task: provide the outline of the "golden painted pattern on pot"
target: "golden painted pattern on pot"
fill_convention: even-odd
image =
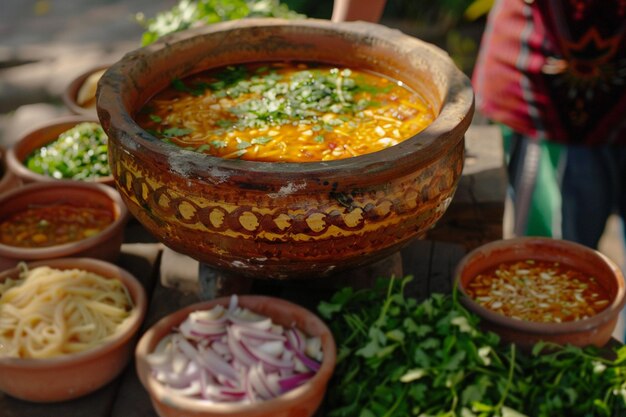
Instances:
[[[289,195],[278,198],[271,198],[259,191],[237,191],[234,197],[232,189],[213,187],[213,199],[204,198],[193,191],[192,180],[162,181],[142,164],[122,152],[115,156],[115,175],[118,187],[132,211],[147,210],[152,217],[173,226],[218,234],[227,237],[279,242],[292,241],[318,241],[368,233],[402,222],[421,214],[426,216],[424,228],[433,223],[446,209],[462,167],[458,155],[452,153],[424,170],[384,185],[384,190],[355,191],[349,194],[328,192],[325,200],[321,201],[320,195]],[[398,236],[390,236],[389,240],[395,240]]]

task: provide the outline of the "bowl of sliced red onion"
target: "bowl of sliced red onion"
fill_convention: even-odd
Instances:
[[[188,306],[163,318],[144,333],[136,348],[136,367],[141,382],[150,395],[154,408],[161,417],[185,417],[234,416],[257,417],[293,416],[303,417],[312,416],[321,404],[336,362],[336,346],[330,330],[322,320],[306,308],[279,298],[252,295],[240,296],[234,295]]]

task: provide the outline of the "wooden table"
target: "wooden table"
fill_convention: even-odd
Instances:
[[[429,233],[426,240],[415,241],[396,254],[369,267],[356,271],[350,271],[327,280],[286,282],[264,281],[254,282],[250,292],[280,296],[314,310],[321,299],[327,299],[337,289],[345,285],[366,286],[375,278],[402,274],[415,276],[408,291],[420,300],[435,292],[450,292],[453,269],[466,251],[486,242],[502,237],[502,219],[504,211],[505,183],[498,131],[488,126],[473,126],[468,132],[466,139],[466,165],[455,196],[450,207],[439,223]],[[155,241],[136,221],[130,221],[126,231],[126,239],[118,264],[136,276],[144,285],[151,299],[143,331],[167,314],[195,302],[215,296],[216,290],[208,283],[198,279],[198,263],[190,259],[171,251]],[[134,363],[130,363],[123,374],[100,390],[79,399],[55,404],[40,404],[21,401],[0,393],[0,417],[156,417],[147,393],[141,385],[135,373]]]
[[[31,403],[15,399],[0,393],[0,417],[157,417],[146,392],[137,378],[132,362],[120,377],[94,393],[78,399],[60,403],[48,404]],[[151,300],[144,326],[144,330],[165,315],[182,307],[206,298],[206,291],[182,291],[178,289],[164,287],[159,278],[159,269],[163,247],[149,238],[137,238],[137,234],[132,232],[133,241],[123,245],[118,264],[133,273],[145,286]],[[453,268],[466,251],[461,245],[428,241],[415,241],[399,253],[369,268],[369,271],[377,270],[382,273],[388,265],[395,264],[401,259],[403,272],[415,276],[411,292],[420,299],[434,292],[449,292]],[[255,282],[252,290],[256,293],[266,293],[280,296],[303,305],[314,310],[319,300],[329,296],[338,288],[349,282],[351,273],[345,277],[339,276],[321,283],[309,281],[283,282],[265,281]],[[136,223],[130,226],[136,230],[142,228]],[[317,288],[312,297],[311,287]]]

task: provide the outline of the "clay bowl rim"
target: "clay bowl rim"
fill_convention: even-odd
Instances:
[[[64,90],[61,96],[63,102],[68,109],[75,115],[83,115],[97,118],[96,107],[88,108],[79,105],[76,100],[76,96],[80,88],[85,82],[90,75],[101,70],[107,69],[112,64],[110,63],[92,66],[80,73],[70,81]]]
[[[609,258],[600,252],[575,242],[559,239],[544,237],[534,237],[530,236],[498,240],[483,245],[473,250],[463,257],[455,269],[454,278],[454,285],[458,290],[460,295],[459,299],[465,306],[483,319],[501,327],[526,333],[533,333],[539,335],[557,335],[569,333],[584,333],[611,321],[622,309],[626,302],[626,292],[624,276],[619,267]],[[555,323],[533,322],[514,319],[498,313],[482,306],[471,298],[464,290],[460,277],[465,266],[471,262],[474,257],[494,251],[508,251],[517,246],[544,246],[559,247],[562,253],[566,253],[571,249],[584,252],[590,256],[595,257],[599,263],[603,264],[615,279],[617,290],[609,306],[597,314],[588,318],[570,322]],[[549,257],[543,257],[539,254],[536,259],[553,260]],[[496,262],[489,266],[496,266]]]
[[[367,185],[367,175],[384,175],[391,170],[397,176],[413,172],[415,166],[421,166],[437,159],[463,140],[464,135],[455,133],[464,132],[470,125],[474,110],[474,96],[469,78],[457,67],[447,53],[436,46],[382,25],[365,22],[334,22],[320,19],[288,20],[272,18],[247,18],[195,28],[165,36],[152,44],[127,53],[122,59],[111,65],[98,84],[97,101],[98,117],[107,130],[115,131],[109,140],[118,141],[144,159],[166,155],[174,148],[189,176],[204,179],[214,175],[222,182],[228,182],[228,175],[258,174],[245,179],[247,183],[262,186],[268,182],[312,176],[318,179],[320,183],[317,187],[324,188],[323,181],[346,175],[356,175],[357,181]],[[386,149],[354,157],[330,161],[302,162],[264,162],[222,158],[177,148],[158,139],[141,128],[134,120],[122,97],[132,85],[128,75],[136,67],[149,72],[144,60],[147,56],[156,57],[162,62],[173,58],[163,57],[172,46],[193,44],[194,39],[206,36],[236,36],[232,33],[242,30],[254,32],[268,29],[289,35],[289,31],[312,30],[322,38],[359,37],[373,43],[401,43],[406,56],[417,51],[427,54],[429,62],[440,62],[447,76],[446,96],[442,99],[437,117],[429,126],[414,136]],[[253,61],[235,60],[231,64],[244,63]],[[307,184],[309,190],[317,185]],[[337,65],[341,63],[338,52]],[[449,122],[452,128],[446,127]]]
[[[83,122],[92,122],[102,125],[96,114],[91,115],[77,114],[71,114],[58,117],[48,120],[21,134],[19,138],[13,145],[8,148],[6,156],[6,161],[7,169],[11,170],[16,176],[26,182],[44,182],[49,183],[61,181],[74,181],[88,183],[96,183],[110,185],[114,184],[113,174],[102,177],[97,177],[87,180],[77,180],[69,178],[64,178],[60,179],[34,172],[27,168],[23,161],[17,155],[18,151],[24,146],[24,141],[28,138],[39,133],[39,132],[53,127],[68,124],[76,125]],[[27,155],[42,146],[44,146],[56,140],[56,136],[42,144],[28,150]],[[66,128],[70,130],[73,126]]]
[[[139,332],[147,311],[148,301],[146,291],[141,282],[128,271],[112,263],[93,258],[69,257],[35,261],[26,263],[29,269],[33,269],[39,266],[48,266],[64,270],[76,268],[90,271],[95,270],[106,270],[108,274],[100,274],[108,279],[119,279],[131,295],[135,295],[133,301],[134,305],[121,331],[114,335],[108,337],[99,346],[75,353],[48,358],[28,358],[0,357],[0,368],[23,369],[53,369],[65,367],[69,364],[76,366],[104,355],[130,342]],[[8,274],[13,274],[19,271],[19,265],[0,272],[3,277]]]
[[[321,387],[324,398],[328,383],[334,372],[336,364],[336,344],[333,334],[325,322],[311,311],[299,305],[278,297],[259,295],[238,295],[239,306],[248,308],[254,312],[253,308],[248,307],[248,303],[274,305],[279,304],[287,308],[298,310],[302,315],[307,317],[307,322],[315,322],[323,329],[322,342],[323,359],[320,368],[312,378],[303,384],[272,399],[259,402],[243,404],[223,403],[208,403],[184,397],[171,393],[151,375],[150,368],[146,361],[146,355],[152,352],[158,343],[188,316],[193,311],[209,309],[219,304],[227,307],[230,301],[230,297],[222,297],[189,305],[165,316],[152,325],[144,333],[137,344],[135,351],[135,359],[138,377],[150,396],[169,407],[186,410],[196,413],[202,413],[206,412],[212,415],[242,415],[242,413],[255,411],[254,415],[263,412],[269,412],[298,404],[307,393],[316,386]],[[274,323],[279,323],[275,318],[268,315]],[[164,330],[164,336],[156,336]]]
[[[6,148],[0,145],[0,195],[12,189],[17,187],[21,184],[21,180],[17,176],[9,167],[7,161],[7,156],[8,152]]]
[[[0,195],[0,207],[6,201],[21,195],[30,194],[38,195],[40,189],[58,188],[63,189],[72,188],[100,193],[110,200],[117,209],[113,222],[100,232],[92,236],[80,240],[57,245],[33,248],[14,246],[0,243],[0,257],[35,259],[51,258],[68,253],[76,253],[98,245],[100,241],[105,241],[115,235],[123,229],[130,216],[128,209],[118,192],[108,185],[70,180],[60,180],[53,182],[39,182],[26,184]],[[63,201],[63,196],[59,195],[59,200]]]

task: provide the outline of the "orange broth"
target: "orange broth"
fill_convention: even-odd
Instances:
[[[394,145],[415,135],[429,125],[435,118],[434,110],[419,94],[406,87],[403,83],[372,72],[309,63],[273,62],[223,67],[194,75],[183,80],[174,80],[171,86],[154,96],[135,117],[141,127],[161,139],[187,149],[220,157],[262,161],[301,162],[336,160],[378,151]]]
[[[102,231],[114,221],[114,214],[109,210],[93,207],[80,207],[67,204],[55,204],[43,206],[32,207],[3,219],[0,223],[0,243],[12,246],[32,248],[53,246],[78,241],[92,236]]]
[[[466,286],[466,291],[470,297],[483,306],[496,312],[515,319],[536,322],[569,322],[588,318],[607,308],[610,303],[610,294],[592,277],[559,263],[535,260],[504,263],[471,279]]]

